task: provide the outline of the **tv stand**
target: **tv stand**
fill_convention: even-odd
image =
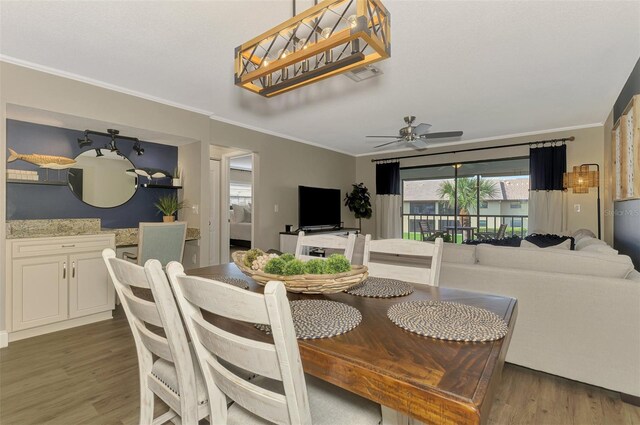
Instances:
[[[297,243],[298,232],[280,232],[280,245],[279,250],[284,253],[289,253],[294,254]],[[359,228],[341,228],[338,226],[337,228],[333,227],[330,227],[322,229],[300,229],[307,234],[325,234],[346,235],[359,232]]]

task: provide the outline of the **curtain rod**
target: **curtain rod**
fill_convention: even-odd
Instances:
[[[529,142],[518,143],[498,146],[484,147],[450,151],[445,152],[421,154],[417,155],[411,155],[389,158],[372,159],[371,162],[395,161],[397,160],[414,158],[440,155],[461,153],[465,152],[489,150],[520,146],[550,143],[556,143],[561,142],[574,141],[576,137],[572,136],[566,138],[552,139]]]

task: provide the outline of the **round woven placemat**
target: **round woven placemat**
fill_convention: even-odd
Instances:
[[[362,317],[360,312],[355,308],[343,303],[325,300],[295,300],[290,302],[291,309],[294,327],[297,339],[315,339],[332,337],[343,334],[353,329],[360,324]],[[270,325],[256,324],[255,327],[269,334],[271,333]]]
[[[452,302],[422,300],[424,301],[410,301],[396,304],[390,307],[387,313],[390,320],[398,326],[404,329],[421,335],[443,340],[460,341],[491,341],[503,338],[508,333],[508,326],[498,315],[485,309]]]
[[[384,298],[388,298],[405,296],[411,294],[414,290],[413,286],[409,283],[397,280],[383,278],[369,277],[361,283],[347,290],[346,292],[352,295],[365,297]]]
[[[248,282],[245,280],[240,278],[236,278],[224,276],[205,275],[201,277],[203,277],[232,285],[239,288],[244,289],[248,289],[249,287]]]

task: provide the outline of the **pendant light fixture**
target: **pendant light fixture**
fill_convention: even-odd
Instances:
[[[235,84],[246,89],[266,97],[271,97],[320,80],[390,57],[390,14],[379,0],[325,0],[295,16],[295,0],[294,1],[294,17],[284,22],[236,48],[235,55]]]

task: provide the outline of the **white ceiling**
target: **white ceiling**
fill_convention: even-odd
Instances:
[[[378,64],[385,74],[358,84],[341,75],[268,100],[233,85],[233,48],[291,16],[291,1],[274,1],[128,1],[0,2],[0,53],[4,60],[28,65],[161,100],[212,115],[218,119],[355,154],[373,152],[373,144],[365,141],[366,134],[396,134],[404,115],[417,115],[417,121],[433,124],[432,131],[465,130],[464,140],[469,141],[603,123],[640,54],[640,1],[517,2],[383,1],[392,14],[392,58]],[[302,0],[297,3],[299,11],[313,2]]]

